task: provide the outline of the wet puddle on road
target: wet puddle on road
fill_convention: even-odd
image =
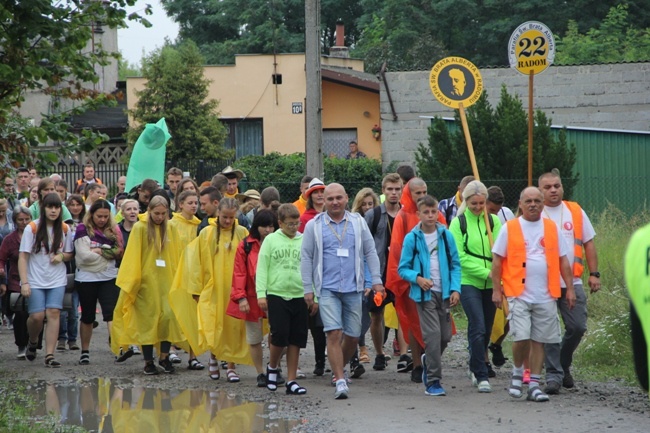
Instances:
[[[273,403],[249,402],[233,394],[220,390],[158,389],[140,386],[136,383],[123,381],[113,383],[108,379],[95,379],[90,381],[49,383],[44,381],[24,385],[24,392],[36,401],[36,416],[50,414],[62,424],[80,426],[90,432],[141,433],[258,433],[287,433],[303,423],[301,419],[289,419],[277,412],[277,405]]]

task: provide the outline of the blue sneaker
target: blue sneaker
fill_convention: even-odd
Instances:
[[[422,382],[426,390],[428,382],[427,372],[426,355],[424,352],[421,356],[422,374]]]
[[[441,386],[440,381],[436,380],[437,381],[434,381],[432,385],[428,386],[425,391],[425,395],[436,396],[443,396],[447,395],[443,387]]]

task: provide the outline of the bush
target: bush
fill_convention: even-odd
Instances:
[[[599,270],[602,274],[601,281],[602,286],[600,291],[592,295],[588,295],[588,330],[576,353],[575,367],[595,379],[604,381],[619,378],[631,383],[636,383],[631,344],[629,318],[629,299],[625,284],[623,260],[625,249],[633,231],[650,221],[650,211],[645,210],[630,217],[611,205],[594,218],[594,225],[597,235],[595,239],[599,262]],[[585,290],[589,291],[588,285],[584,284]]]
[[[246,174],[246,179],[242,183],[241,189],[255,189],[260,192],[267,186],[274,186],[280,191],[282,201],[290,202],[298,199],[300,182],[305,173],[305,153],[298,153],[286,155],[275,152],[262,156],[249,156],[239,159],[232,166],[241,170]],[[334,158],[325,158],[324,163],[325,176],[322,180],[326,183],[337,182],[344,186],[351,201],[359,190],[364,187],[370,187],[379,194],[381,190],[382,169],[380,161],[369,159],[361,159],[349,160]]]
[[[484,92],[476,103],[467,110],[467,123],[471,135],[476,162],[481,180],[488,186],[497,185],[502,187],[507,204],[512,206],[517,203],[520,192],[527,184],[528,170],[527,115],[519,98],[509,94],[504,86],[501,90],[501,99],[495,109],[491,106]],[[447,198],[454,194],[461,178],[472,173],[467,146],[461,125],[459,112],[455,111],[455,123],[451,125],[440,117],[434,118],[429,129],[428,143],[419,143],[415,156],[418,173],[433,189],[434,194],[439,198]],[[566,198],[570,198],[578,176],[573,170],[576,160],[576,150],[574,145],[566,141],[566,134],[563,130],[555,140],[550,129],[551,121],[544,113],[538,110],[535,115],[533,158],[533,181],[536,182],[536,177],[555,168],[560,169]]]

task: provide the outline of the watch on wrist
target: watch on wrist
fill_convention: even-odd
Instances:
[[[590,272],[590,276],[593,276],[597,278],[600,278],[601,276],[600,272],[596,271],[597,272]]]

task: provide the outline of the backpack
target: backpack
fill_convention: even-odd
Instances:
[[[373,210],[373,218],[371,226],[371,234],[374,236],[376,233],[381,216],[381,206],[376,206]]]
[[[252,249],[252,243],[248,242],[246,237],[243,241],[243,248],[246,255],[247,258],[249,254]]]
[[[492,262],[492,257],[488,257],[476,254],[470,251],[469,251],[467,243],[468,236],[467,235],[467,220],[465,214],[460,214],[462,215],[457,215],[462,236],[463,236],[463,242],[464,252],[469,255],[474,257]],[[489,220],[490,230],[493,231],[494,227],[494,220],[492,219],[496,216],[489,214]]]

